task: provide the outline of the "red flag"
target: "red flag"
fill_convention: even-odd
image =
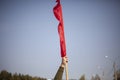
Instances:
[[[58,31],[60,39],[61,55],[61,57],[65,57],[66,55],[66,46],[65,42],[64,29],[63,19],[62,12],[62,8],[60,2],[60,0],[56,0],[57,4],[56,5],[53,9],[54,14],[57,19],[59,22],[58,27]]]

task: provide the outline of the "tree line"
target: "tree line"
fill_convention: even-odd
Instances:
[[[115,78],[115,74],[116,72],[117,77],[117,80],[119,80],[120,80],[120,70],[119,68],[113,75],[113,80],[116,80]],[[94,76],[92,76],[90,80],[101,80],[100,76],[97,74]],[[85,77],[85,75],[82,75],[79,80],[86,80]],[[104,77],[104,74],[103,75]]]
[[[27,74],[28,75],[24,75],[19,73],[20,74],[16,73],[12,74],[12,73],[5,71],[7,70],[2,70],[0,73],[0,80],[48,80],[45,78],[37,77],[33,77]]]
[[[100,76],[97,74],[94,76],[92,76],[90,80],[101,80]],[[82,75],[79,80],[86,80],[85,77],[85,75]]]
[[[33,77],[27,74],[28,75],[24,75],[19,73],[20,74],[16,73],[12,74],[12,73],[5,71],[7,70],[2,70],[0,73],[0,80],[48,80],[46,78],[38,77]],[[92,76],[90,80],[101,80],[100,76],[97,74],[94,76]],[[116,72],[117,74],[117,80],[120,80],[120,69]],[[86,80],[85,77],[85,75],[83,75],[78,79],[81,80]],[[113,76],[113,80],[115,80],[114,75]],[[71,79],[69,80],[73,80],[75,79]]]

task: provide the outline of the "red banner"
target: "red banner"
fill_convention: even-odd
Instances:
[[[56,18],[59,22],[58,27],[58,31],[60,39],[60,43],[61,53],[61,57],[65,57],[66,55],[66,46],[65,42],[64,29],[63,19],[62,12],[62,8],[60,2],[60,0],[56,0],[57,4],[56,5],[53,9],[54,14]]]

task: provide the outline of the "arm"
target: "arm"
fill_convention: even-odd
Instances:
[[[54,78],[54,80],[62,80],[62,76],[64,71],[65,66],[68,61],[67,57],[62,57],[62,61],[60,66]]]
[[[62,80],[62,76],[64,71],[64,68],[60,66],[54,78],[54,80]]]

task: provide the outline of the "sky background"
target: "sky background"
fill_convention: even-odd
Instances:
[[[0,0],[0,70],[6,70],[13,73],[18,72],[16,73],[28,74],[32,76],[36,76],[48,78],[52,78],[54,77],[61,62],[60,51],[59,38],[57,29],[58,23],[56,19],[53,14],[53,8],[55,5],[55,0]],[[101,77],[104,70],[104,77],[103,75],[104,80],[113,80],[113,63],[115,60],[117,69],[120,69],[120,62],[119,64],[120,58],[120,0],[61,0],[61,5],[62,3],[64,21],[67,52],[67,55],[69,59],[68,70],[69,68],[69,78],[79,79],[81,75],[85,74],[87,80],[89,80],[92,75],[99,74]],[[109,56],[106,59],[105,56]],[[65,78],[65,76],[62,77]]]

